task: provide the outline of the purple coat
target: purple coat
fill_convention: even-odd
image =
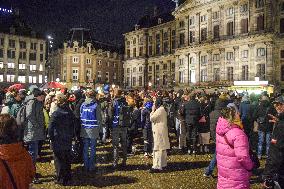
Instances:
[[[249,153],[249,146],[248,139],[244,131],[239,128],[235,127],[231,127],[229,122],[225,119],[220,117],[217,122],[216,135],[216,146],[217,160],[218,174],[218,178],[217,189],[249,189],[250,187],[249,180],[251,175],[251,171],[253,167],[253,163],[251,159]],[[233,149],[229,146],[224,138],[225,134],[227,138],[230,145],[234,147]]]

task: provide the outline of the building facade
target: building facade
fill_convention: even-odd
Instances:
[[[11,85],[15,83],[34,84],[40,85],[44,82],[45,72],[46,43],[45,39],[39,36],[28,27],[25,22],[20,19],[18,12],[7,15],[7,13],[4,15],[0,13],[0,77],[0,81],[2,86],[7,86]]]
[[[179,87],[207,84],[226,83],[231,85],[233,81],[240,80],[253,80],[258,77],[262,80],[268,80],[270,84],[274,84],[278,88],[284,88],[284,0],[240,0],[236,1],[220,0],[187,0],[176,8],[173,12],[175,19],[169,23],[175,23],[175,43],[176,48],[170,53],[174,58],[175,71],[174,84]]]
[[[119,52],[114,46],[108,45],[97,41],[93,41],[90,36],[90,30],[82,28],[73,28],[71,30],[69,40],[65,42],[63,48],[51,53],[50,58],[52,70],[50,76],[49,75],[50,80],[55,80],[58,78],[61,82],[66,83],[66,87],[81,86],[92,86],[95,84],[115,84],[121,86],[123,82],[122,81],[123,75],[122,64],[122,60],[123,56]]]

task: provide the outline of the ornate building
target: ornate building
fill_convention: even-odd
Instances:
[[[45,76],[45,65],[46,47],[46,43],[45,39],[34,32],[21,18],[18,11],[7,10],[2,8],[2,11],[0,8],[0,79],[1,85],[6,86],[10,85],[14,83],[38,84],[42,84]]]
[[[120,53],[119,49],[111,45],[105,44],[101,42],[91,40],[91,34],[89,29],[79,28],[74,28],[70,30],[70,35],[67,42],[64,43],[62,48],[55,51],[50,55],[50,64],[51,70],[49,75],[49,79],[52,80],[60,79],[60,81],[66,83],[67,87],[78,86],[90,86],[94,84],[101,83],[108,83],[113,84],[122,85],[123,72],[122,67],[122,55],[118,53]]]
[[[201,83],[220,83],[225,82],[230,83],[237,80],[253,80],[257,76],[262,80],[266,80],[278,87],[284,87],[284,1],[282,0],[216,0],[188,0],[178,6],[172,14],[176,19],[167,23],[168,24],[175,23],[175,30],[176,36],[171,40],[175,42],[176,49],[169,54],[175,57],[175,84],[180,87]],[[151,30],[153,28],[142,28],[128,34]],[[126,33],[126,43],[129,39],[129,35]],[[155,27],[162,29],[165,24]],[[131,60],[127,59],[128,65]],[[131,67],[135,67],[134,62]],[[125,75],[127,74],[127,70],[125,70]],[[153,39],[157,42],[160,40]],[[150,69],[150,64],[147,68]]]

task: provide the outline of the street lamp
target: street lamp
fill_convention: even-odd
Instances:
[[[152,85],[151,81],[150,83],[149,81],[148,86],[151,87]]]
[[[114,89],[115,88],[115,84],[112,84],[112,89]]]

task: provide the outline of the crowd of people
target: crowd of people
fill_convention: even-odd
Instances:
[[[239,189],[250,188],[250,178],[253,171],[259,168],[259,160],[265,158],[266,162],[262,178],[264,188],[272,188],[277,184],[284,188],[284,96],[269,96],[265,93],[258,96],[253,94],[229,92],[216,92],[209,94],[187,90],[171,91],[141,91],[135,90],[125,91],[118,89],[111,90],[107,87],[99,90],[89,89],[72,91],[56,89],[46,89],[42,90],[36,87],[32,87],[28,91],[21,89],[11,89],[3,96],[0,120],[0,169],[0,188],[28,188],[31,181],[35,184],[40,182],[39,176],[36,172],[36,164],[44,143],[48,143],[53,153],[55,170],[56,170],[55,183],[62,185],[72,185],[71,164],[74,162],[83,164],[83,169],[86,173],[97,171],[96,150],[98,142],[104,145],[111,141],[113,156],[112,165],[114,170],[127,168],[127,158],[137,153],[137,145],[143,145],[143,157],[153,159],[153,166],[149,169],[149,173],[161,173],[167,170],[167,153],[174,151],[186,155],[209,153],[213,154],[211,161],[204,171],[204,177],[211,177],[217,165],[218,181],[217,188]],[[139,144],[135,138],[142,137],[144,142]]]

